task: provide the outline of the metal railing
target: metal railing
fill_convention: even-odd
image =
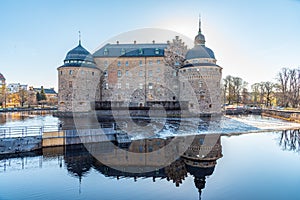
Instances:
[[[42,136],[43,133],[46,132],[58,131],[59,130],[59,126],[57,125],[45,125],[43,126],[23,126],[5,127],[0,127],[0,139],[7,138],[23,137],[34,136]]]

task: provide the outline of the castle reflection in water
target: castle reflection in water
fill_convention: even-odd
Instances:
[[[72,176],[78,177],[80,181],[93,169],[108,177],[112,177],[117,179],[126,178],[131,178],[138,182],[138,178],[151,178],[154,183],[157,178],[172,181],[178,188],[189,174],[194,177],[194,182],[200,196],[202,190],[205,186],[207,176],[212,175],[218,159],[222,157],[222,149],[220,141],[220,135],[199,135],[182,137],[176,141],[174,146],[183,144],[177,141],[187,140],[191,140],[192,142],[183,154],[168,165],[165,165],[170,155],[170,149],[166,148],[175,138],[161,139],[146,139],[133,141],[129,146],[121,148],[109,142],[71,146],[65,146],[63,158],[68,171]],[[46,153],[47,148],[43,153],[51,157],[52,153]],[[128,156],[128,153],[133,153],[137,156]],[[47,149],[53,152],[53,149]]]

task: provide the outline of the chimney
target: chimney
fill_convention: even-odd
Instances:
[[[153,40],[152,43],[155,44],[155,40]]]
[[[117,45],[119,45],[119,41],[116,41]]]
[[[136,40],[134,40],[134,44],[136,44]]]

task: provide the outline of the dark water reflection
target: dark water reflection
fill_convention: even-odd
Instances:
[[[250,134],[232,137],[222,137],[222,143],[219,139],[209,149],[205,157],[199,156],[199,147],[203,146],[202,136],[197,136],[184,155],[175,160],[169,165],[161,167],[161,162],[155,158],[151,160],[146,154],[134,161],[127,162],[125,156],[115,151],[116,146],[112,149],[108,150],[109,143],[100,145],[95,144],[84,146],[68,146],[64,148],[53,148],[45,149],[41,152],[32,153],[16,158],[0,158],[0,199],[200,199],[300,199],[298,188],[300,184],[300,175],[299,171],[300,163],[298,132],[278,133],[262,133]],[[140,144],[152,146],[151,151],[155,152],[162,147],[163,139],[153,139],[149,140],[138,140],[123,149],[129,152],[140,152]],[[111,165],[105,164],[95,156],[95,152],[103,156],[110,156]],[[143,148],[142,153],[149,153],[149,148]],[[135,173],[125,169],[124,168],[134,169]],[[95,150],[92,154],[88,150]]]

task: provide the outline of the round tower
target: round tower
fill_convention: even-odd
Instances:
[[[97,91],[99,87],[100,79],[100,70],[96,66],[93,56],[81,45],[81,41],[79,39],[79,45],[67,53],[66,57],[62,66],[58,67],[58,111],[63,112],[88,112],[92,110],[93,102],[99,100],[99,91]]]
[[[184,83],[181,87],[181,96],[189,98],[193,97],[193,100],[189,99],[189,110],[193,112],[205,114],[221,114],[221,90],[220,85],[222,74],[222,68],[216,64],[216,59],[213,51],[205,46],[205,37],[202,33],[201,28],[201,21],[199,18],[199,28],[198,35],[196,35],[194,42],[194,47],[187,52],[185,58],[186,59],[184,65],[179,69],[180,74],[184,77],[186,82],[193,88],[193,91],[184,89]]]

